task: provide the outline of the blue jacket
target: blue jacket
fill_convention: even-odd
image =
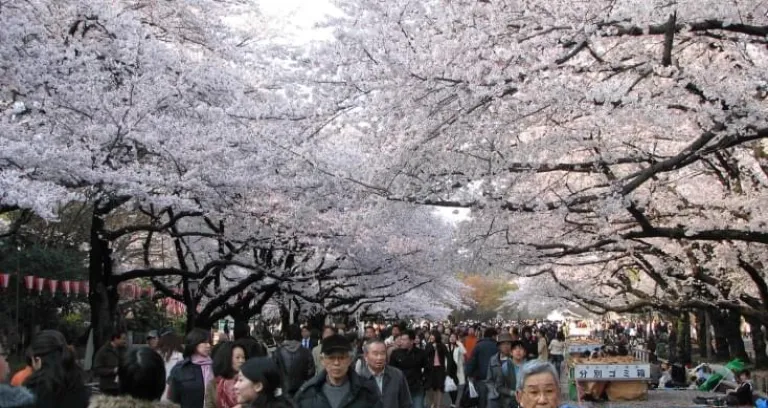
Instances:
[[[184,408],[204,408],[205,386],[201,367],[191,362],[188,357],[172,368],[168,381],[170,395],[168,399]]]
[[[495,340],[491,338],[482,338],[476,345],[472,353],[470,360],[466,366],[466,376],[481,380],[486,380],[489,364],[492,357],[498,353],[498,348]]]

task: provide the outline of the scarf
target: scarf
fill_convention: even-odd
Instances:
[[[200,366],[203,376],[203,382],[204,386],[210,382],[213,378],[212,367],[212,360],[210,357],[206,357],[196,354],[191,357],[191,362],[196,365]]]
[[[238,404],[234,386],[237,378],[227,379],[223,377],[216,377],[216,399],[218,408],[232,408]]]

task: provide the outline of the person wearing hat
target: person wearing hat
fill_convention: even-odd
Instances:
[[[146,339],[148,347],[153,350],[158,351],[159,338],[158,331],[156,330],[150,330],[147,334]]]
[[[377,384],[372,380],[363,379],[351,369],[352,357],[353,350],[350,341],[342,335],[335,334],[323,340],[321,347],[321,360],[324,369],[302,386],[295,396],[295,401],[299,408],[383,408]]]
[[[518,340],[514,340],[509,333],[505,332],[498,336],[497,341],[499,352],[490,359],[486,381],[488,393],[489,406],[496,408],[516,408],[519,406],[516,397],[517,384],[520,370],[525,362],[526,349],[523,343]]]
[[[248,407],[253,408],[293,408],[294,404],[288,399],[283,396],[280,388],[281,382],[279,369],[274,360],[268,357],[256,357],[248,360],[241,366],[234,388],[237,399],[238,406],[244,408]]]

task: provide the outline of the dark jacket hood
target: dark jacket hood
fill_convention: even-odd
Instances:
[[[4,384],[0,384],[0,408],[12,408],[29,406],[35,404],[35,396],[30,390],[24,387],[14,387]]]

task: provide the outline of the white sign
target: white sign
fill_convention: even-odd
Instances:
[[[637,380],[650,379],[650,364],[638,363],[634,364],[579,364],[574,366],[574,376],[575,380],[606,381],[616,381]]]
[[[583,353],[586,351],[592,352],[593,351],[600,348],[603,345],[599,343],[595,343],[591,344],[575,344],[569,345],[568,350],[569,353]]]

